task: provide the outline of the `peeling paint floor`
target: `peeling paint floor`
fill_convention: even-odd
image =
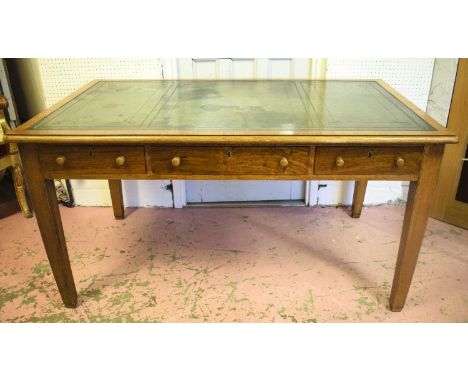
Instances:
[[[172,209],[126,209],[127,219],[114,221],[111,208],[80,207],[72,209],[60,208],[79,297],[78,309],[66,309],[62,304],[50,270],[35,219],[25,220],[19,214],[0,220],[0,321],[5,322],[468,322],[468,231],[434,220],[430,220],[407,304],[401,314],[388,311],[388,302],[405,205],[387,205],[365,208],[360,219],[351,219],[347,208],[222,208]]]

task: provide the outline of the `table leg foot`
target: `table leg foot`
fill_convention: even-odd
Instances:
[[[354,189],[353,200],[351,215],[354,218],[359,218],[361,214],[367,186],[367,180],[361,180],[359,181],[355,181],[355,185]]]
[[[395,312],[401,311],[404,307],[411,283],[427,224],[431,203],[431,198],[436,185],[441,160],[443,152],[443,146],[437,146],[426,146],[420,172],[419,179],[410,183],[407,202],[395,272],[392,287],[390,299],[390,309]]]
[[[124,219],[124,206],[122,188],[122,184],[121,180],[108,180],[111,197],[114,215],[115,219],[119,220]]]
[[[20,147],[21,154],[27,182],[36,218],[45,248],[50,265],[63,302],[66,307],[73,308],[77,306],[77,295],[67,249],[56,194],[55,187],[53,179],[44,179],[41,173],[38,160],[35,145],[27,144]]]

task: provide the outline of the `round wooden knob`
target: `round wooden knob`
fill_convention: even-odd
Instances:
[[[340,167],[344,165],[344,159],[340,156],[336,158],[336,166]]]
[[[8,107],[8,102],[7,98],[2,95],[0,95],[0,109],[2,110],[6,110]]]
[[[286,157],[282,157],[284,158],[281,158],[280,162],[280,166],[284,168],[288,166],[289,163],[287,158]]]
[[[176,156],[177,157],[172,158],[171,162],[174,167],[178,167],[180,165],[181,161],[180,157]]]
[[[64,156],[59,156],[56,158],[56,162],[59,166],[63,166],[64,165],[66,161],[66,157]]]
[[[402,168],[403,168],[405,164],[405,160],[400,156],[396,158],[396,163],[397,167]]]
[[[126,160],[125,156],[118,156],[115,160],[115,164],[120,167],[124,165],[126,161]]]

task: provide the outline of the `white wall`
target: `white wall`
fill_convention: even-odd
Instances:
[[[394,181],[369,181],[364,201],[364,205],[375,205],[389,203],[397,203],[402,201],[406,201],[408,190],[408,182]],[[311,191],[311,198],[310,205],[351,205],[353,196],[354,186],[354,181],[322,181],[318,183],[322,185],[326,184],[326,187],[321,186],[315,193]]]
[[[434,65],[434,58],[366,58],[364,59],[328,59],[327,78],[345,78],[382,79],[423,110],[425,110],[427,105]]]
[[[435,60],[433,75],[427,107],[427,112],[442,125],[446,126],[451,102],[454,85],[458,63],[458,58],[439,58]]]

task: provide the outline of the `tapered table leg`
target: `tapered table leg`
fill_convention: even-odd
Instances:
[[[367,186],[367,180],[362,180],[360,181],[355,181],[355,184],[353,198],[352,211],[351,216],[354,218],[359,218],[361,214]]]
[[[390,309],[393,311],[401,311],[404,306],[412,279],[426,228],[431,204],[431,199],[436,185],[443,152],[443,146],[438,146],[434,145],[425,147],[424,156],[421,165],[420,173],[418,181],[412,181],[410,184],[398,255],[390,299]]]
[[[115,219],[124,219],[124,206],[122,188],[122,184],[121,180],[108,180],[111,197],[112,203]]]
[[[56,281],[62,300],[66,307],[72,308],[77,306],[77,295],[65,240],[56,194],[54,183],[53,179],[44,179],[41,173],[39,165],[35,146],[30,144],[25,144],[20,147],[20,151],[25,171],[26,180],[34,209],[35,214],[52,271]]]

